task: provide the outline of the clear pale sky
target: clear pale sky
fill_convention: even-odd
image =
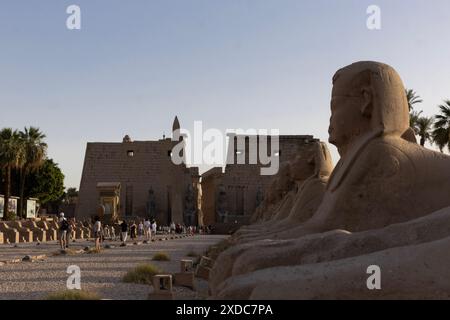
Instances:
[[[31,125],[40,127],[47,136],[50,157],[58,163],[66,176],[66,187],[79,187],[86,143],[98,141],[121,141],[125,133],[137,140],[152,140],[161,138],[164,132],[169,135],[174,116],[178,114],[182,127],[192,129],[195,120],[203,120],[204,126],[218,129],[249,128],[280,129],[281,134],[311,134],[327,142],[331,77],[337,69],[358,60],[376,60],[390,64],[400,73],[406,86],[415,89],[425,101],[420,107],[427,116],[437,112],[437,105],[450,96],[450,0],[389,0],[384,1],[344,0],[136,0],[129,1],[111,0],[47,0],[43,1],[1,0],[0,7],[0,127],[22,128]],[[72,32],[66,28],[66,8],[72,4],[80,5],[82,13],[82,30]],[[367,8],[371,3],[381,7],[382,30],[371,31],[366,28]],[[332,149],[335,162],[339,155]]]

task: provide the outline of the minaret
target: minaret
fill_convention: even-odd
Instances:
[[[176,130],[180,129],[180,124],[177,116],[175,116],[175,117],[172,128],[172,132]]]
[[[184,148],[185,148],[185,139],[184,141],[183,136],[181,133],[181,129],[179,121],[177,116],[176,116],[173,123],[172,128],[172,143],[175,142],[175,148],[180,147],[182,148],[180,150],[176,149],[174,150],[177,150],[173,152],[179,153],[177,154],[182,157],[182,163],[186,163]]]
[[[177,140],[179,141],[181,140],[180,127],[181,129],[180,124],[177,116],[176,116],[173,123],[172,130],[172,136],[173,140]],[[175,131],[177,131],[176,135],[175,137]]]

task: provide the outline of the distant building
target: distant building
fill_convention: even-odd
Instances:
[[[249,147],[250,137],[259,142],[260,136],[245,136],[231,135],[229,139],[234,139],[234,143],[229,144],[227,159],[229,159],[223,173],[222,167],[215,167],[204,173],[201,178],[202,194],[202,203],[203,221],[204,225],[233,224],[243,224],[247,223],[257,207],[262,201],[266,190],[276,175],[261,175],[260,168],[264,167],[258,159],[257,164],[252,164],[249,160],[249,155],[252,151]],[[295,159],[295,157],[308,151],[315,141],[320,141],[308,135],[279,135],[279,148],[273,156],[278,158],[280,167],[282,163]],[[268,146],[267,149],[270,154],[270,149],[271,136],[264,136]],[[245,163],[241,164],[237,164],[237,158],[245,156]],[[240,145],[237,140],[246,141]],[[258,148],[255,152],[260,153]]]
[[[159,224],[168,224],[172,222],[193,225],[197,224],[197,191],[199,183],[199,173],[196,167],[188,168],[184,165],[175,165],[172,161],[172,148],[182,140],[174,141],[170,138],[166,138],[156,141],[134,141],[126,135],[121,143],[105,143],[99,142],[87,144],[86,153],[75,216],[79,219],[89,218],[98,214],[103,215],[106,220],[115,220],[130,217],[142,217],[155,218]],[[181,127],[176,117],[172,129],[172,133]]]

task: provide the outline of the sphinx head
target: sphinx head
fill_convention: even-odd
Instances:
[[[401,78],[393,68],[385,64],[374,62],[357,62],[341,69],[334,75],[331,105],[331,114],[329,130],[329,142],[337,147],[341,157],[358,137],[367,133],[379,131],[385,134],[402,136],[409,129],[409,111],[404,88]]]
[[[321,142],[315,142],[311,149],[311,153],[302,153],[297,156],[291,163],[291,178],[295,181],[302,181],[314,175],[314,176],[318,177],[329,176],[333,170],[333,166],[330,153],[325,143]]]

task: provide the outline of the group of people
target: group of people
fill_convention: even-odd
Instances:
[[[69,244],[71,239],[75,239],[76,222],[75,218],[73,218],[67,219],[64,214],[65,213],[61,212],[59,218],[58,222],[60,235],[60,245],[62,250],[69,248]]]
[[[59,239],[61,250],[65,250],[69,248],[70,240],[76,238],[76,222],[75,218],[66,218],[64,212],[60,212],[58,220],[59,232]],[[95,240],[95,246],[97,250],[100,250],[100,243],[103,239],[103,229],[99,217],[95,217],[94,221],[93,230],[93,236]]]
[[[157,224],[155,220],[145,219],[138,222],[134,221],[129,225],[125,219],[120,225],[121,233],[121,239],[124,244],[127,240],[129,234],[131,239],[144,239],[148,241],[151,241],[157,233]]]
[[[125,244],[129,237],[133,240],[137,239],[150,241],[153,240],[157,233],[158,227],[155,219],[134,220],[129,223],[124,219],[120,224],[110,225],[102,225],[100,218],[95,216],[92,231],[96,249],[100,250],[101,243],[105,240],[117,241],[119,237],[121,242]],[[74,218],[67,219],[61,211],[58,222],[60,235],[60,245],[62,250],[69,248],[70,239],[75,239],[76,222]],[[192,234],[205,232],[209,233],[208,227],[205,230],[201,227],[199,228],[192,226],[187,227],[183,225],[172,222],[169,226],[159,227],[159,231],[163,233],[175,233],[179,234],[183,233]],[[120,230],[120,237],[116,232],[116,228]]]

